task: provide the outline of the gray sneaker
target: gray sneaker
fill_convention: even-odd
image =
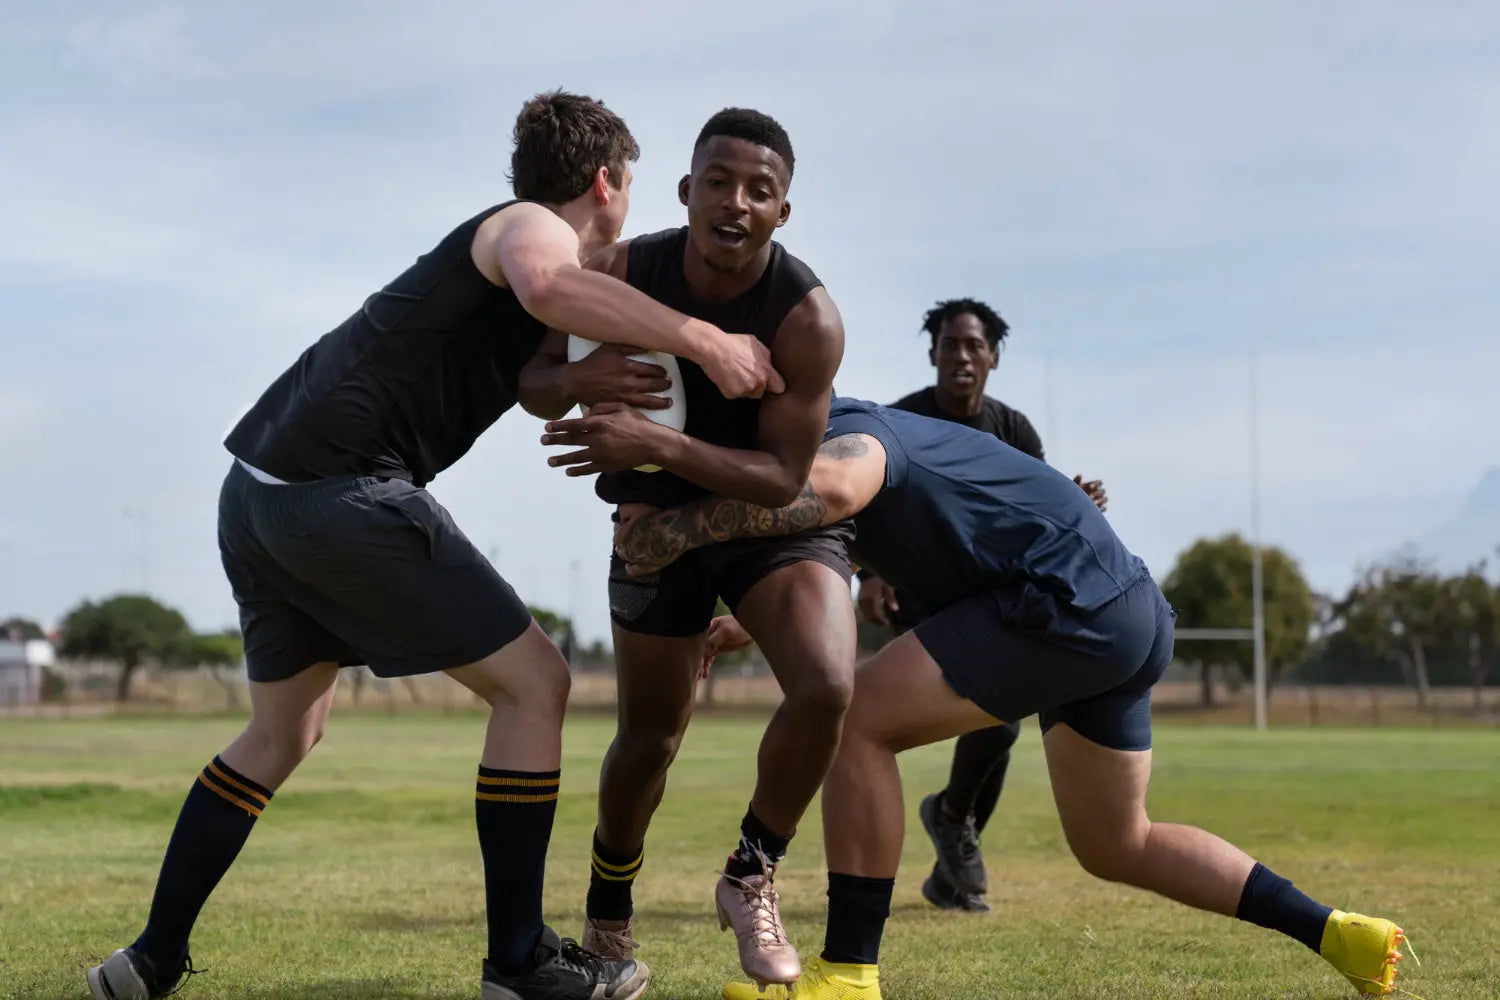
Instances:
[[[93,1000],[156,1000],[176,993],[186,979],[203,971],[192,968],[191,958],[185,956],[182,966],[171,979],[158,972],[149,960],[132,948],[118,949],[102,962],[87,970],[87,981]]]
[[[937,866],[945,878],[957,891],[972,895],[984,895],[987,891],[987,875],[979,845],[977,830],[971,815],[960,822],[953,822],[944,815],[941,806],[940,793],[933,793],[924,798],[919,809],[921,821],[936,850]]]
[[[550,928],[544,927],[535,952],[536,967],[529,972],[514,976],[503,975],[486,961],[484,965],[481,988],[481,1000],[637,1000],[647,987],[650,978],[643,966],[632,960],[612,961],[587,951],[572,939],[562,939]]]
[[[935,864],[933,870],[921,887],[921,894],[926,901],[938,908],[944,910],[978,913],[986,913],[991,909],[982,895],[962,893],[949,884]]]

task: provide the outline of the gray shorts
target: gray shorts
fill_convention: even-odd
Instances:
[[[219,502],[218,531],[221,559],[239,607],[249,676],[252,681],[284,680],[317,662],[334,661],[344,665],[367,664],[376,675],[390,677],[435,672],[480,660],[522,635],[532,619],[525,605],[428,492],[396,478],[349,477],[286,485],[260,483],[236,461],[224,479]]]

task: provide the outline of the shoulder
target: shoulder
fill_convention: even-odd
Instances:
[[[841,315],[831,296],[821,286],[810,290],[782,319],[771,347],[773,353],[790,352],[802,357],[807,352],[833,351],[841,360],[844,344],[844,330]]]
[[[497,205],[475,217],[459,229],[473,227],[473,235],[470,244],[470,255],[477,269],[493,284],[508,288],[507,268],[527,259],[538,258],[553,260],[563,257],[576,258],[578,247],[577,235],[569,224],[543,205],[535,202],[517,200]]]
[[[810,266],[789,251],[780,242],[772,241],[773,252],[776,256],[778,270],[786,279],[799,285],[808,290],[822,286],[822,282]]]
[[[997,429],[998,435],[1007,443],[1021,451],[1040,459],[1045,458],[1039,434],[1027,416],[1019,410],[995,399],[986,396],[985,406],[990,415],[989,423]]]
[[[1007,426],[1011,426],[1031,428],[1031,423],[1023,412],[993,397],[984,396],[984,407],[996,418],[1001,421]]]

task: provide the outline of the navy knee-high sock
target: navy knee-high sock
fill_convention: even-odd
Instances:
[[[489,963],[502,975],[520,975],[534,968],[536,946],[542,931],[542,903],[545,862],[559,793],[560,771],[524,772],[479,767],[476,791],[476,821],[485,874]]]
[[[218,756],[201,772],[185,800],[169,842],[151,904],[147,925],[132,947],[149,962],[159,979],[171,983],[187,955],[190,933],[203,906],[237,856],[260,815],[272,797],[272,792],[229,767]]]

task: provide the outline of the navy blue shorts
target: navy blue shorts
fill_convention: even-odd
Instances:
[[[1151,747],[1150,690],[1169,666],[1173,654],[1175,614],[1150,576],[1144,574],[1121,595],[1095,611],[1081,612],[1058,604],[1050,595],[1031,584],[994,590],[964,600],[921,622],[913,629],[919,641],[938,664],[952,689],[999,720],[1014,722],[1037,713],[1044,731],[1061,721],[1095,743],[1115,750],[1145,750]]]
[[[350,477],[284,485],[260,483],[235,461],[220,493],[218,530],[221,559],[239,607],[249,678],[261,682],[285,679],[320,661],[368,665],[376,675],[388,677],[435,672],[475,662],[509,644],[528,628],[532,618],[525,605],[428,492],[400,479]]]

